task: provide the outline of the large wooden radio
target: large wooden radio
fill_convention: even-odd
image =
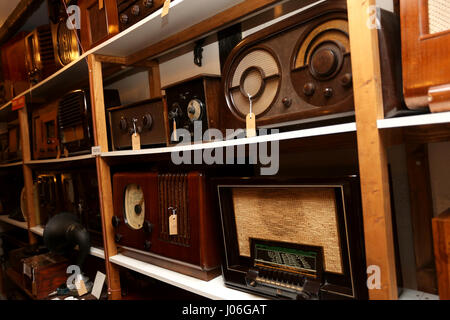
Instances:
[[[68,15],[66,11],[66,6],[68,7],[77,1],[63,0],[47,0],[51,31],[54,50],[55,62],[58,69],[63,67],[76,59],[80,56],[80,48],[78,44],[78,33],[77,29],[71,30],[67,28],[67,23]]]
[[[59,146],[58,119],[58,101],[55,101],[47,105],[33,110],[32,115],[33,145],[33,159],[56,158],[60,151]]]
[[[251,112],[256,115],[256,123],[258,127],[272,127],[337,118],[354,115],[354,105],[349,31],[346,1],[325,1],[324,2],[251,35],[241,41],[232,51],[226,61],[223,74],[223,84],[227,106],[221,112],[221,128],[245,128],[246,116]],[[384,105],[386,115],[391,115],[401,108],[401,72],[397,72],[396,57],[400,60],[399,42],[395,38],[398,33],[398,22],[393,14],[382,10],[381,18],[380,45]]]
[[[166,0],[117,0],[118,12],[119,13],[120,31],[122,31],[131,26],[162,7],[165,1]]]
[[[112,222],[116,232],[115,239],[123,254],[172,270],[207,281],[217,276],[220,272],[220,261],[217,248],[217,234],[209,204],[204,176],[198,172],[170,174],[159,174],[155,172],[140,173],[116,173],[113,178],[114,206],[114,216]]]
[[[450,3],[445,0],[417,0],[413,1],[401,0],[400,7],[402,38],[403,74],[404,95],[407,106],[412,109],[428,107],[433,112],[450,111],[450,61],[447,49],[450,45]]]
[[[55,56],[54,56],[52,35],[51,30],[49,25],[44,25],[37,28],[26,36],[25,40],[26,56],[26,62],[29,82],[33,84],[40,82],[56,71]]]
[[[101,1],[95,0],[79,0],[78,2],[81,12],[81,37],[82,49],[86,51],[105,41],[119,32],[118,10],[117,5],[117,0],[105,0]]]
[[[275,298],[308,299],[367,299],[365,259],[359,185],[357,177],[346,177],[341,179],[222,178],[214,179],[214,187],[218,195],[217,209],[220,214],[225,254],[222,267],[225,284],[230,287]]]
[[[219,111],[223,103],[221,97],[222,89],[220,83],[220,78],[217,76],[203,74],[172,84],[163,88],[165,90],[167,102],[167,128],[169,129],[168,136],[168,144],[172,144],[177,143],[182,140],[177,132],[180,129],[186,129],[190,135],[192,140],[202,140],[204,132],[210,128],[218,128]],[[194,136],[195,124],[202,126],[201,136]]]
[[[132,135],[139,133],[141,145],[145,147],[162,145],[166,145],[167,140],[166,135],[166,123],[164,114],[165,110],[164,100],[159,98],[142,101],[128,105],[108,109],[113,150],[130,149],[132,146]]]

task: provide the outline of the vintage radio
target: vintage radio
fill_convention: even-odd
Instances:
[[[97,176],[95,170],[77,170],[77,171],[61,173],[62,205],[63,211],[70,212],[76,214],[84,227],[86,228],[90,235],[92,244],[103,246],[102,229],[102,224],[100,210],[98,187]]]
[[[1,47],[2,67],[3,75],[5,86],[6,100],[8,101],[22,92],[28,89],[30,87],[27,76],[26,57],[25,37],[27,36],[27,32],[21,32]]]
[[[15,121],[8,123],[8,146],[7,159],[10,161],[16,161],[21,159],[22,157],[22,149],[20,133],[20,127],[17,119]]]
[[[117,0],[118,11],[119,15],[119,21],[120,31],[122,31],[154,12],[161,8],[166,0]]]
[[[403,66],[403,81],[405,102],[409,108],[414,109],[428,107],[433,112],[450,111],[450,65],[447,50],[442,49],[450,47],[450,3],[445,0],[418,0],[414,1],[400,0],[400,6]]]
[[[205,131],[209,128],[217,128],[218,120],[219,116],[218,112],[223,104],[221,97],[221,90],[220,77],[202,74],[192,78],[164,87],[166,95],[168,112],[167,115],[168,140],[168,144],[178,143],[180,136],[176,134],[179,129],[186,129],[191,135],[191,140],[197,141],[202,139]],[[201,127],[201,136],[194,136],[194,124]]]
[[[49,173],[37,175],[36,180],[36,190],[38,194],[38,201],[39,205],[37,214],[38,214],[37,220],[39,220],[41,225],[45,225],[50,218],[57,214],[61,212],[62,208],[61,197],[61,193],[60,175]]]
[[[78,43],[78,34],[76,29],[71,30],[67,28],[67,23],[68,15],[65,8],[76,3],[76,1],[66,0],[47,0],[48,6],[50,25],[54,50],[55,62],[58,69],[61,68],[75,60],[80,56],[80,49]]]
[[[307,122],[327,120],[354,115],[354,106],[348,20],[345,0],[324,2],[251,35],[240,42],[229,55],[224,66],[223,83],[227,106],[221,112],[221,128],[245,128],[246,116],[251,112],[256,115],[256,126],[261,127],[277,127]],[[401,72],[396,71],[396,56],[400,60],[398,41],[396,41],[398,22],[392,13],[381,10],[380,46],[384,105],[386,115],[394,115],[401,107]]]
[[[83,51],[87,51],[113,36],[119,32],[119,24],[118,17],[117,0],[104,0],[100,2],[97,0],[79,0],[78,3],[81,13],[81,42]]]
[[[450,208],[438,216],[434,218],[432,223],[434,243],[434,251],[437,275],[439,295],[441,300],[450,300]]]
[[[94,140],[90,98],[90,94],[88,90],[75,90],[64,95],[59,102],[58,113],[59,128],[62,154],[73,155],[86,153],[90,153]],[[104,90],[104,99],[106,108],[120,105],[120,98],[117,90]]]
[[[163,174],[138,172],[140,173],[116,173],[113,178],[114,206],[114,215],[112,222],[116,233],[115,238],[121,253],[175,271],[204,280],[209,280],[218,275],[220,262],[217,247],[217,234],[212,213],[208,204],[209,198],[206,193],[205,178],[202,174],[196,172],[171,174]]]
[[[139,134],[141,145],[145,147],[151,146],[162,145],[166,145],[166,132],[164,112],[164,102],[161,98],[157,98],[138,102],[128,105],[108,109],[113,150],[128,149],[132,148],[132,134]]]
[[[49,25],[44,25],[37,28],[26,36],[25,41],[27,73],[30,84],[35,84],[48,77],[56,71],[55,56],[54,56],[52,35],[51,30]]]
[[[220,214],[225,251],[222,268],[225,284],[230,287],[274,298],[309,299],[367,299],[367,294],[362,219],[360,204],[359,184],[356,177],[347,177],[340,179],[223,178],[214,179],[213,186],[218,195],[217,209]]]
[[[59,152],[59,144],[58,123],[57,119],[58,113],[58,101],[55,101],[45,106],[32,111],[33,148],[33,159],[52,158],[58,157]]]
[[[67,269],[69,266],[69,261],[62,256],[50,253],[48,253],[30,257],[23,260],[23,272],[24,286],[32,295],[34,299],[46,299],[50,293],[54,292],[57,288],[66,283],[68,276]]]

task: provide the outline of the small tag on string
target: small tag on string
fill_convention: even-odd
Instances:
[[[247,138],[254,137],[256,136],[256,117],[252,109],[252,98],[250,94],[248,94],[250,106],[250,110],[248,115],[246,117],[246,134]]]
[[[165,0],[162,11],[161,16],[161,18],[165,17],[169,12],[170,6],[170,0]]]

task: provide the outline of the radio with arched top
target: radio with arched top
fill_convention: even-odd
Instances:
[[[349,28],[345,1],[326,1],[255,33],[242,40],[230,54],[225,64],[222,78],[227,107],[221,114],[222,122],[222,129],[230,128],[245,127],[245,119],[250,110],[256,115],[256,122],[259,127],[274,127],[312,121],[353,115],[354,106]],[[383,72],[382,81],[386,115],[390,115],[401,109],[401,71],[397,70],[395,61],[400,59],[399,42],[394,38],[399,36],[398,21],[393,14],[381,10],[380,53]]]

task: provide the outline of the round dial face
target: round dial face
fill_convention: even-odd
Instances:
[[[127,225],[131,228],[135,230],[140,230],[143,226],[144,221],[145,217],[145,207],[144,194],[142,189],[139,185],[135,184],[131,184],[126,187],[125,192],[124,204],[125,214],[125,221]]]
[[[65,21],[61,21],[58,25],[57,33],[58,43],[58,54],[61,64],[66,65],[78,58],[79,55],[77,41],[74,31],[69,30],[66,25]]]
[[[202,118],[204,107],[204,106],[203,102],[198,99],[194,99],[190,101],[187,108],[187,114],[190,120],[193,121],[201,120]]]

